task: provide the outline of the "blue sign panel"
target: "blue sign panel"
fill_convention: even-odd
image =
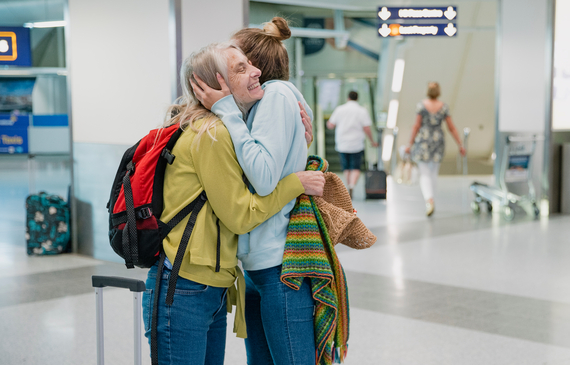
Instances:
[[[4,113],[0,115],[0,154],[28,153],[28,138],[29,116],[16,113],[8,114]]]
[[[407,36],[438,36],[455,37],[457,33],[457,29],[456,25],[452,23],[442,24],[396,24],[398,23],[388,24],[384,23],[378,26],[378,32],[379,36],[384,37]]]
[[[28,128],[6,127],[0,126],[0,154],[15,154],[28,153]]]
[[[30,29],[22,27],[0,27],[0,65],[6,65],[30,67],[32,66],[30,41]]]
[[[69,125],[68,117],[65,113],[60,115],[32,115],[32,123],[34,127],[60,127]]]
[[[457,7],[451,6],[445,7],[379,7],[377,15],[382,21],[401,20],[411,20],[413,21],[422,19],[433,20],[455,21],[457,17]]]
[[[0,113],[0,128],[7,128],[5,127],[14,128],[22,128],[26,129],[29,127],[30,123],[29,119],[29,115],[22,115],[14,113],[10,114],[4,113]]]

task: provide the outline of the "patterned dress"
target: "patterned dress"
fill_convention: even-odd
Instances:
[[[440,163],[444,154],[445,144],[444,135],[442,127],[443,122],[449,114],[449,109],[446,103],[436,112],[432,114],[427,110],[421,101],[417,106],[417,114],[420,114],[422,118],[422,124],[415,138],[411,151],[412,160],[416,162],[432,162]]]

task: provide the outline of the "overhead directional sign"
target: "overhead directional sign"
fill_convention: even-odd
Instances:
[[[398,23],[389,24],[383,23],[378,28],[378,32],[380,36],[384,37],[407,36],[441,36],[454,37],[457,33],[457,28],[453,23],[441,24],[396,24]]]
[[[455,21],[457,17],[457,7],[451,6],[445,7],[380,7],[378,10],[378,16],[382,21],[399,20],[417,20],[422,19]]]
[[[378,27],[378,35],[382,37],[417,36],[438,36],[455,37],[457,33],[457,28],[456,24],[457,16],[457,7],[451,6],[445,7],[379,7],[377,13],[380,23]]]

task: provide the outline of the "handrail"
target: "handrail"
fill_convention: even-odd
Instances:
[[[393,136],[393,142],[391,156],[390,172],[392,175],[395,171],[397,167],[397,161],[398,155],[397,150],[397,138],[399,130],[398,127],[394,127],[392,132]]]
[[[463,136],[464,134],[463,142],[463,146],[466,152],[464,157],[459,153],[457,154],[456,161],[457,172],[462,172],[463,175],[467,175],[468,173],[467,155],[468,145],[468,138],[470,134],[471,130],[467,127],[463,129]]]

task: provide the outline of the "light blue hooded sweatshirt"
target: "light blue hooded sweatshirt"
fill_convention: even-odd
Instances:
[[[238,161],[251,185],[249,189],[263,196],[270,194],[275,188],[278,182],[289,174],[305,170],[307,158],[307,146],[305,138],[305,128],[301,119],[298,101],[302,102],[312,121],[314,116],[302,95],[291,82],[272,80],[263,84],[264,96],[250,110],[245,123],[232,95],[224,97],[212,106],[212,111],[220,117],[231,135]],[[290,211],[294,206],[296,200],[292,200],[278,213],[249,233],[239,236],[238,250],[237,255],[245,270],[260,270],[280,265],[282,261]]]

